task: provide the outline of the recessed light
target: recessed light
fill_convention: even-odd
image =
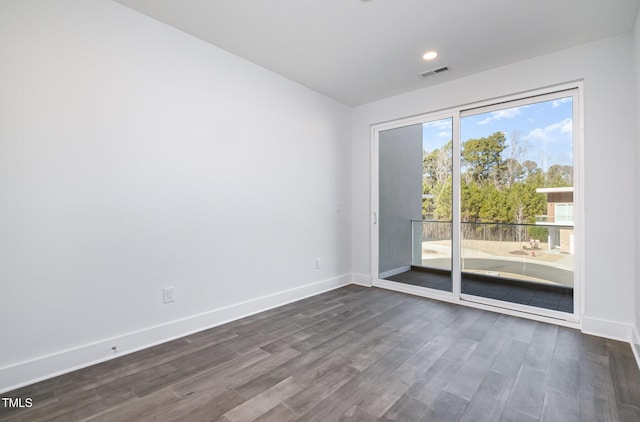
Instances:
[[[431,60],[432,60],[438,57],[438,52],[437,52],[433,50],[427,52],[423,55],[423,59],[428,61]]]

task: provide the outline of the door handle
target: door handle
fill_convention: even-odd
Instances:
[[[373,215],[373,223],[374,225],[377,224],[377,214],[374,210]]]

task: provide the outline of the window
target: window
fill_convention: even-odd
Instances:
[[[568,224],[573,225],[573,204],[561,204],[557,203],[559,204],[555,204],[555,222],[561,224]]]

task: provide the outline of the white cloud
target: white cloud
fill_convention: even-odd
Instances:
[[[494,120],[498,120],[508,118],[512,118],[520,115],[520,111],[521,107],[510,108],[496,111],[491,113],[488,117],[478,122],[478,125],[483,125],[488,123]]]
[[[571,137],[572,133],[573,125],[571,118],[567,118],[559,122],[554,123],[543,128],[538,128],[531,130],[528,134],[523,137],[523,139],[530,140],[534,140],[549,141],[557,139],[557,134],[566,134]]]
[[[449,133],[451,132],[450,130],[452,127],[452,120],[450,119],[443,119],[435,121],[425,123],[424,122],[423,127],[428,128],[434,128],[442,130],[446,130],[449,129]]]
[[[445,138],[448,137],[450,138],[452,135],[451,131],[442,131],[438,133],[438,136],[441,137]]]
[[[524,136],[524,139],[531,140],[547,140],[548,136],[547,132],[544,129],[538,128],[531,130],[528,134]]]
[[[552,103],[552,107],[555,108],[556,108],[563,104],[572,100],[572,97],[567,97],[559,99],[553,101]]]

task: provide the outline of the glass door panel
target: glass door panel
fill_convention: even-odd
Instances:
[[[451,292],[452,288],[452,159],[452,117],[380,131],[378,138],[379,211],[378,242],[378,275],[380,279]]]
[[[574,190],[573,171],[573,97],[569,95],[539,102],[526,102],[514,107],[496,106],[485,112],[466,112],[461,119],[460,222],[461,250],[461,293],[466,295],[573,314],[574,306],[573,194]]]

